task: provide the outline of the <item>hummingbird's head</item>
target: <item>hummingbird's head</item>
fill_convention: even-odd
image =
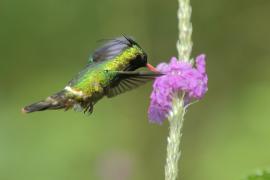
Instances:
[[[91,61],[96,62],[104,61],[113,59],[117,57],[117,61],[121,63],[121,61],[128,62],[124,70],[129,71],[133,71],[137,69],[142,67],[146,67],[151,71],[157,72],[154,67],[147,63],[147,55],[141,47],[133,38],[129,37],[124,36],[120,37],[111,40],[106,43],[102,46],[96,50],[94,52],[91,58]]]
[[[139,55],[138,53],[134,59],[130,61],[130,70],[135,70],[142,67],[146,67],[147,63],[147,57],[146,53],[139,53]]]
[[[130,63],[134,63],[132,65],[135,69],[143,67],[149,68],[148,69],[153,72],[158,72],[158,70],[153,66],[147,62],[147,54],[143,52],[142,54],[138,55],[137,56],[135,60]]]
[[[133,70],[143,67],[147,67],[150,71],[157,72],[158,72],[155,67],[148,63],[147,60],[147,55],[140,46],[140,45],[131,38],[129,38],[125,37],[128,42],[129,42],[131,46],[135,46],[139,49],[139,53],[136,55],[136,59],[135,57],[134,60],[131,61],[131,68],[132,66],[131,70]]]

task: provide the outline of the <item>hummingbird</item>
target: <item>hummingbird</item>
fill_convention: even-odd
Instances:
[[[85,68],[81,71],[60,91],[40,101],[24,107],[22,110],[23,113],[29,113],[38,111],[63,109],[68,110],[72,108],[77,111],[84,111],[84,113],[88,112],[90,115],[93,111],[93,107],[99,100],[105,96],[111,98],[130,90],[131,90],[161,75],[151,64],[147,63],[147,55],[138,43],[131,37],[122,36],[109,40],[99,48],[95,50],[93,54],[91,55]],[[143,67],[147,68],[151,71],[134,71]]]

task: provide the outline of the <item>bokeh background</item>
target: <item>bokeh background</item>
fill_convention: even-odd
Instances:
[[[164,180],[164,167],[166,151],[166,138],[168,131],[168,121],[161,126],[148,123],[147,114],[151,84],[145,86],[112,99],[105,98],[95,106],[94,113],[90,116],[72,111],[49,111],[24,115],[19,110],[25,105],[41,99],[61,89],[86,63],[89,55],[98,45],[97,40],[126,34],[134,36],[148,54],[150,63],[156,64],[176,55],[177,23],[176,14],[178,1],[136,0],[78,0],[74,1],[68,0],[0,0],[0,180],[72,180],[76,179],[91,180]],[[201,53],[206,53],[208,58],[207,63],[209,78],[209,91],[204,99],[190,108],[186,116],[182,146],[183,150],[180,167],[180,178],[186,180],[237,180],[259,168],[268,168],[270,164],[270,40],[270,1],[264,0],[203,0],[192,0],[193,12],[192,18],[194,31],[193,36],[194,45],[193,57]]]

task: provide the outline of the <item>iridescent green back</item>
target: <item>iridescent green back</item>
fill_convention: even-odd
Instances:
[[[92,93],[98,92],[102,92],[105,87],[109,86],[112,81],[116,75],[116,71],[124,71],[133,68],[131,67],[137,57],[145,55],[145,54],[138,44],[133,41],[133,40],[125,38],[118,38],[110,41],[100,48],[96,50],[93,54],[91,59],[89,63],[74,79],[69,82],[69,86],[75,90],[82,91],[85,95],[90,96],[94,94]]]

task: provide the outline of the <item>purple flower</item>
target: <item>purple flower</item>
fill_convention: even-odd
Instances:
[[[167,65],[167,63],[162,63],[157,66],[157,70],[165,74],[163,76],[156,78],[156,79],[153,85],[153,90],[151,96],[150,95],[151,101],[150,106],[148,112],[150,122],[161,124],[166,118],[172,106],[172,100],[174,93],[185,92],[185,98],[186,104],[190,103],[193,100],[200,99],[204,96],[208,89],[207,85],[208,79],[206,72],[205,55],[199,55],[196,59],[195,68],[190,63],[182,61],[178,61],[174,56]]]

